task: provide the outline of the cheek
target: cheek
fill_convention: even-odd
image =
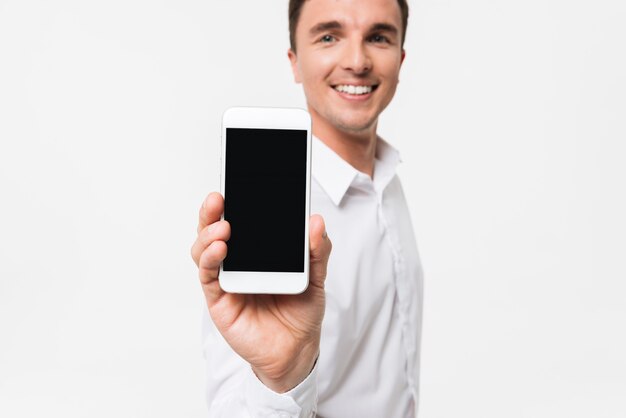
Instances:
[[[394,53],[385,54],[380,56],[378,60],[375,62],[375,66],[380,74],[384,74],[388,80],[398,80],[400,68],[402,63],[401,54]]]
[[[304,58],[300,63],[300,73],[304,83],[311,84],[325,82],[326,78],[331,74],[334,67],[332,57],[327,54],[311,54]]]

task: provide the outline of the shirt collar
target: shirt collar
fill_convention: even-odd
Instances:
[[[367,176],[356,169],[344,160],[318,138],[313,135],[312,160],[312,175],[334,203],[339,206],[344,196],[357,177]],[[401,161],[397,150],[379,137],[377,141],[373,185],[377,192],[381,193],[395,175],[396,167]]]

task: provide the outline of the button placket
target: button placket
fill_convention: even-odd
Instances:
[[[410,342],[412,334],[410,331],[410,322],[407,316],[409,311],[407,304],[409,303],[409,297],[408,292],[410,287],[407,282],[404,255],[399,241],[399,237],[395,234],[390,222],[387,218],[384,208],[384,202],[382,194],[377,193],[378,203],[377,202],[379,216],[385,232],[385,236],[391,250],[393,261],[393,275],[396,298],[398,302],[398,313],[401,326],[401,332],[406,359],[407,370],[406,368],[407,379],[411,392],[414,396],[416,403],[415,390],[415,383],[410,371],[413,367],[412,351]]]

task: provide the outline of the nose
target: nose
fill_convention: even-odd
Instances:
[[[342,65],[345,70],[349,70],[357,74],[362,74],[371,70],[372,62],[365,44],[360,40],[355,39],[345,43],[345,48],[343,52]]]

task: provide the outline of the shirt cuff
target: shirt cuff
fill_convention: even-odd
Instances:
[[[245,381],[245,400],[251,416],[260,417],[301,418],[305,418],[314,417],[317,409],[317,361],[311,372],[299,385],[287,392],[280,394],[273,391],[262,383],[250,368]]]

